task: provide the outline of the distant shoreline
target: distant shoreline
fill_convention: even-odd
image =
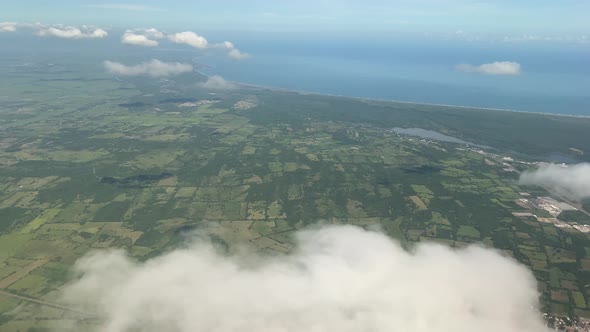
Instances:
[[[446,104],[442,104],[422,102],[416,102],[391,99],[386,99],[362,97],[313,92],[301,90],[296,90],[285,88],[281,88],[254,84],[232,81],[228,81],[240,86],[263,89],[272,91],[276,91],[296,93],[302,95],[328,96],[331,97],[347,98],[365,101],[388,102],[415,105],[435,106],[444,107],[448,107],[479,110],[483,110],[520,113],[539,115],[556,116],[575,118],[580,118],[589,119],[590,115],[580,115],[556,113],[541,112],[525,111],[521,110],[497,108],[473,106]],[[208,77],[210,75],[207,75],[200,73]]]
[[[273,91],[287,92],[296,93],[302,95],[308,95],[323,96],[345,98],[364,101],[387,102],[414,105],[436,106],[441,107],[449,107],[467,109],[483,110],[507,112],[530,114],[537,115],[556,116],[572,118],[577,118],[590,119],[590,115],[580,115],[557,113],[526,111],[521,110],[497,108],[459,105],[430,103],[424,102],[416,102],[392,99],[386,99],[351,96],[314,92],[284,88],[261,85],[228,80],[225,81],[230,82],[239,86],[262,89]],[[215,76],[206,74],[198,70],[194,71],[206,77]]]

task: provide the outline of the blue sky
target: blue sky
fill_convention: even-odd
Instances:
[[[590,32],[590,0],[508,0],[480,1],[458,0],[366,0],[362,1],[342,0],[227,0],[205,1],[172,0],[164,1],[133,1],[63,0],[57,1],[35,0],[3,2],[0,21],[32,22],[74,24],[91,24],[113,28],[154,27],[161,29],[177,29],[243,31],[336,31],[340,32],[355,31],[373,31],[429,34],[460,33],[478,35],[584,35]]]

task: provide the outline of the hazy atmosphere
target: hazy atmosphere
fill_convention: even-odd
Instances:
[[[484,332],[590,331],[590,2],[581,0],[547,1],[436,0],[168,1],[57,1],[26,0],[2,4],[0,14],[0,332],[53,332],[325,331]]]
[[[117,41],[129,47],[140,47],[154,58],[159,47],[170,51],[175,43],[203,50],[227,49],[228,57],[219,57],[216,52],[201,52],[198,56],[206,74],[223,76],[227,79],[256,85],[349,96],[442,104],[461,105],[563,114],[590,115],[590,67],[587,60],[590,53],[589,24],[585,17],[590,5],[584,1],[517,3],[506,1],[423,0],[419,1],[306,1],[295,4],[260,0],[246,3],[230,0],[217,2],[174,1],[165,5],[156,1],[128,3],[81,1],[64,1],[51,5],[50,11],[43,2],[32,1],[34,5],[7,4],[3,10],[6,22],[2,22],[0,38],[9,43],[22,42],[32,35],[72,39],[104,39],[94,46],[105,50],[105,46]],[[15,32],[19,37],[8,37]],[[549,27],[547,21],[555,22]]]

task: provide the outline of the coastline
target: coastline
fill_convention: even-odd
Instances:
[[[262,89],[271,91],[295,93],[302,95],[308,95],[334,97],[343,98],[371,102],[384,102],[405,104],[412,105],[447,107],[476,110],[488,111],[512,112],[516,113],[536,115],[555,116],[562,117],[584,119],[590,119],[590,115],[582,115],[558,113],[540,112],[528,111],[512,109],[485,107],[462,105],[446,104],[406,101],[402,100],[390,99],[375,98],[352,96],[315,92],[268,86],[229,80],[226,81],[242,87]],[[208,78],[217,74],[206,74],[199,70],[193,71]]]
[[[392,99],[386,99],[362,97],[314,92],[275,87],[232,81],[228,81],[239,86],[262,89],[272,91],[296,93],[302,95],[327,96],[332,97],[347,98],[355,100],[379,102],[387,102],[414,105],[449,107],[476,110],[510,112],[537,115],[554,116],[574,118],[590,119],[590,115],[581,115],[557,113],[539,112],[528,111],[512,109],[495,108],[474,106],[458,105],[408,101]],[[209,77],[210,76],[203,73],[199,74]]]

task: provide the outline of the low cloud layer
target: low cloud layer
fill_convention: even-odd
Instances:
[[[219,48],[226,49],[228,52],[228,56],[231,58],[238,60],[246,59],[251,57],[251,55],[247,53],[242,52],[238,49],[236,48],[234,44],[228,41],[218,44],[214,45],[214,47]]]
[[[0,22],[0,32],[15,32],[17,29],[17,24],[14,22]]]
[[[212,90],[232,90],[237,88],[237,86],[233,83],[227,81],[222,77],[217,75],[213,75],[213,76],[208,77],[207,81],[199,84],[198,86],[205,89]]]
[[[37,33],[38,36],[47,37],[55,37],[71,39],[84,39],[103,38],[109,35],[106,31],[100,28],[84,26],[80,27],[70,26],[53,26],[49,27],[43,27],[38,30]]]
[[[251,57],[251,55],[240,50],[232,43],[228,41],[217,43],[211,43],[204,37],[192,31],[187,31],[168,34],[153,28],[146,29],[140,28],[126,30],[121,37],[121,43],[129,45],[148,47],[157,47],[163,41],[186,45],[195,48],[203,50],[223,50],[227,52],[227,56],[236,60],[242,60]],[[107,37],[109,35],[107,31],[98,27],[85,25],[79,26],[70,26],[59,24],[53,24],[49,25],[40,23],[29,24],[27,23],[5,22],[0,22],[0,33],[5,32],[14,32],[20,29],[32,30],[37,36],[44,37],[55,37],[69,39],[99,39]],[[135,10],[148,10],[147,7],[123,4],[105,4],[101,5],[90,5],[90,7],[108,9]]]
[[[80,278],[64,288],[64,300],[77,308],[96,313],[104,319],[100,331],[111,332],[136,331],[262,331],[343,331],[401,331],[408,332],[429,331],[536,332],[547,331],[539,314],[533,308],[537,303],[535,280],[527,269],[493,251],[477,247],[455,250],[440,246],[422,244],[410,253],[384,235],[350,226],[340,226],[300,232],[296,235],[296,250],[287,256],[223,255],[202,241],[145,262],[138,262],[120,251],[97,252],[77,261],[75,268]]]
[[[457,70],[474,73],[478,73],[490,75],[519,75],[521,72],[521,65],[516,62],[503,61],[501,62],[496,62],[484,64],[477,66],[469,64],[463,64],[456,66]]]
[[[565,166],[553,164],[543,165],[536,170],[523,172],[520,177],[520,184],[525,185],[536,185],[545,187],[557,194],[561,195],[572,200],[579,201],[586,198],[590,198],[590,163],[583,163],[571,166]]]
[[[54,37],[70,39],[98,39],[107,37],[109,33],[105,30],[94,26],[81,25],[83,26],[71,26],[59,24],[54,24],[50,25],[39,23],[35,23],[31,24],[27,23],[7,22],[0,22],[0,32],[13,32],[21,29],[26,30],[32,30],[37,36],[44,37]]]
[[[228,41],[220,43],[211,43],[204,37],[192,31],[188,31],[166,34],[155,29],[151,28],[152,29],[133,29],[127,30],[121,38],[121,42],[125,44],[154,47],[159,45],[159,40],[165,39],[173,43],[187,45],[191,47],[203,50],[208,49],[218,49],[227,51],[227,55],[231,58],[237,60],[245,59],[251,57],[251,55],[243,52],[236,48],[234,44]]]
[[[246,59],[251,57],[251,55],[247,53],[244,53],[239,50],[235,48],[229,50],[228,55],[231,58],[238,60]]]
[[[153,60],[135,65],[128,66],[121,63],[110,61],[105,61],[103,64],[105,68],[108,72],[116,75],[129,76],[139,76],[162,77],[172,76],[192,71],[193,69],[192,65],[175,62],[166,63],[153,58]]]
[[[127,30],[121,38],[121,42],[124,44],[152,47],[158,46],[159,44],[158,40],[159,40],[165,37],[163,33],[153,28],[148,29],[137,29]]]
[[[154,47],[159,45],[158,41],[148,39],[146,36],[138,34],[130,33],[125,33],[122,38],[121,40],[123,44],[137,45],[141,46]]]
[[[195,48],[204,49],[209,46],[207,39],[191,31],[181,32],[172,34],[168,36],[169,40],[175,43],[181,44],[185,44]]]

